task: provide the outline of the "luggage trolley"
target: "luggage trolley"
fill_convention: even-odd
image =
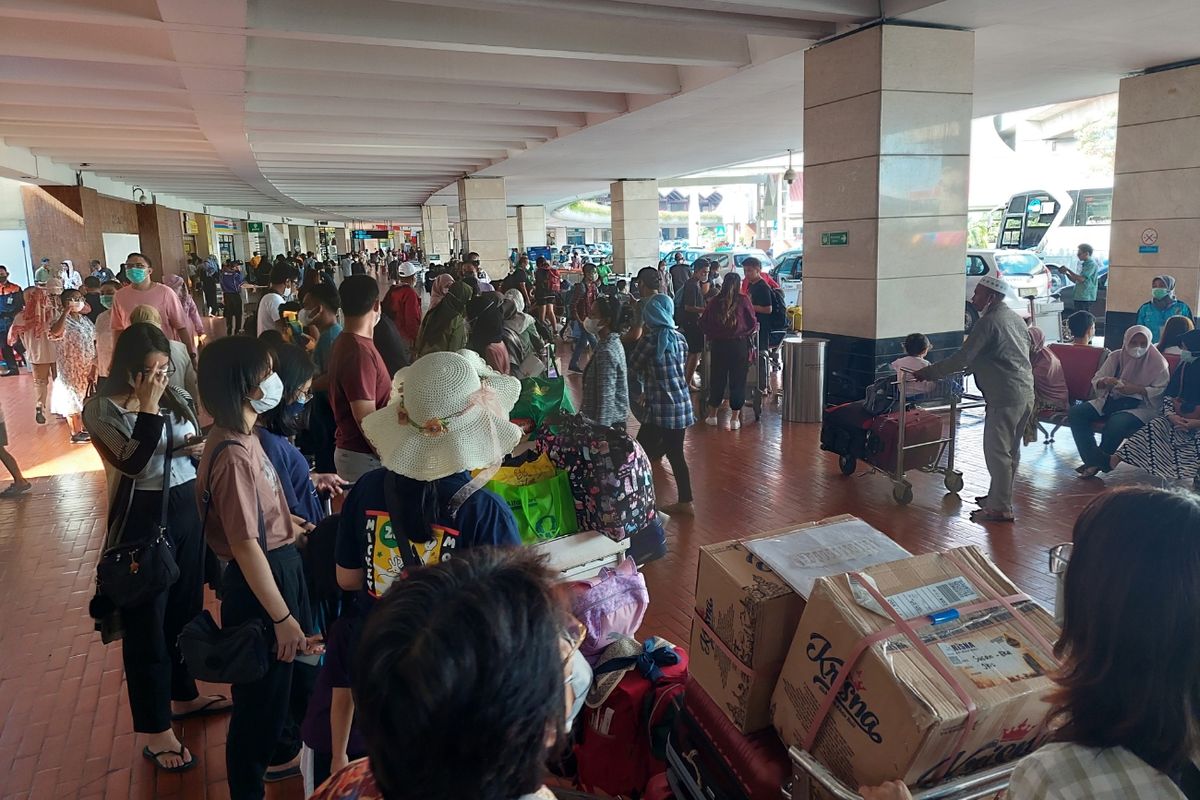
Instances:
[[[990,800],[1007,789],[1011,775],[1018,762],[1015,761],[912,793],[915,800]],[[837,779],[809,753],[796,747],[790,747],[789,753],[797,776],[790,786],[785,786],[782,793],[786,800],[809,800],[810,794],[808,788],[810,779],[837,800],[863,800],[862,796]]]
[[[958,421],[958,413],[962,408],[964,372],[959,372],[938,380],[925,382],[929,389],[910,402],[907,396],[909,381],[903,377],[897,378],[898,405],[898,423],[895,472],[890,474],[893,481],[893,498],[898,504],[907,505],[913,500],[912,484],[906,479],[905,453],[923,447],[939,447],[937,455],[923,471],[944,474],[944,486],[949,492],[958,493],[964,488],[963,473],[954,467]],[[910,406],[937,414],[945,412],[949,422],[949,435],[933,441],[910,445],[906,443],[906,429],[907,411]],[[907,376],[912,371],[902,370]],[[940,466],[945,456],[945,466]]]

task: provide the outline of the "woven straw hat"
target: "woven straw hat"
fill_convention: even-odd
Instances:
[[[392,471],[416,480],[432,481],[463,471],[487,467],[497,463],[515,448],[522,436],[521,429],[509,422],[508,415],[520,395],[520,382],[515,378],[492,371],[476,353],[464,350],[457,353],[439,352],[429,354],[396,373],[391,400],[387,406],[367,416],[362,423],[363,432],[380,457],[382,465]]]

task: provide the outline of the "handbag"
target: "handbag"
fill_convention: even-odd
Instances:
[[[251,683],[263,677],[269,668],[271,660],[266,625],[262,619],[252,619],[235,626],[219,627],[207,610],[200,613],[183,627],[177,640],[184,661],[193,677],[209,682],[239,684]],[[255,491],[258,517],[258,541],[265,555],[267,551],[264,514]],[[210,460],[208,473],[211,480],[212,470],[220,454],[230,445],[243,446],[232,440],[223,440],[217,444]],[[206,487],[203,497],[202,532],[205,528],[212,501],[211,488]]]
[[[175,583],[180,575],[167,529],[167,521],[172,431],[170,414],[165,414],[166,433],[161,511],[157,535],[153,539],[126,543],[119,543],[107,548],[101,556],[96,568],[97,580],[97,593],[119,608],[128,608],[142,605]],[[124,534],[124,525],[118,539]]]
[[[540,426],[546,418],[560,411],[571,415],[575,410],[563,378],[526,377],[521,380],[521,393],[509,416],[511,420],[529,420],[534,428]]]
[[[525,466],[525,470],[509,468],[510,477],[495,476],[486,487],[507,503],[514,516],[522,541],[526,544],[534,544],[578,532],[578,523],[570,481],[567,473],[554,468],[544,452],[539,458]],[[539,475],[532,480],[525,479],[526,474]],[[547,468],[548,475],[540,475],[540,470]]]

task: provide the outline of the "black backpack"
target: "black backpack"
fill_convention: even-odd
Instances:
[[[788,326],[788,319],[786,303],[782,289],[776,288],[771,288],[771,311],[767,323],[770,331],[786,330]]]

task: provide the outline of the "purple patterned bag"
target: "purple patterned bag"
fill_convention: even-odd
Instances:
[[[565,471],[570,481],[581,528],[600,532],[616,541],[621,541],[642,530],[656,519],[654,482],[650,462],[639,444],[623,430],[599,425],[579,416],[557,415],[542,426],[537,435],[537,449],[547,454],[556,467]]]
[[[615,567],[604,567],[595,578],[574,582],[573,587],[572,614],[585,626],[587,633],[580,650],[590,661],[616,639],[633,637],[640,626],[649,604],[648,589],[633,559],[625,558]]]

